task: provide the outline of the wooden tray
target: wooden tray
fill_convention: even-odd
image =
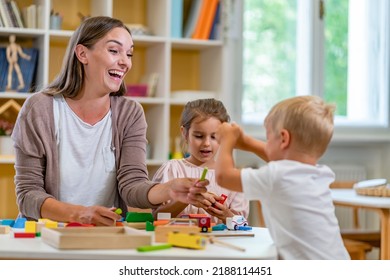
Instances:
[[[142,246],[151,245],[151,236],[149,233],[126,227],[66,227],[64,228],[42,228],[41,237],[44,242],[58,249],[133,249]]]

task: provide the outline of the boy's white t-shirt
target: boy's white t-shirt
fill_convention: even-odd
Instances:
[[[100,121],[93,126],[84,122],[73,112],[66,102],[62,95],[54,97],[54,109],[55,131],[57,146],[59,150],[60,172],[60,187],[59,200],[65,202],[87,206],[98,205],[109,207],[116,206],[117,202],[116,173],[115,158],[114,151],[111,146],[112,138],[112,128],[111,111]]]
[[[284,259],[317,259],[331,259],[335,260],[350,259],[349,255],[344,246],[329,187],[334,180],[335,176],[331,169],[323,165],[314,166],[290,160],[272,161],[258,169],[245,168],[241,170],[241,177],[244,195],[250,200],[260,200],[265,222],[275,243],[280,257]]]

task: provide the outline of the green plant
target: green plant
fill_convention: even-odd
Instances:
[[[10,136],[12,132],[14,127],[14,123],[8,121],[3,119],[0,119],[0,136]]]

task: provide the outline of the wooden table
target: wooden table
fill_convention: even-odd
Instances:
[[[141,253],[134,249],[115,249],[79,250],[57,249],[47,244],[39,238],[14,238],[12,234],[0,234],[0,259],[86,259],[90,260],[101,259],[111,259],[115,260],[126,259],[140,260],[145,259],[190,260],[188,259],[209,260],[213,260],[234,259],[238,260],[249,259],[277,259],[277,253],[276,248],[267,228],[252,228],[253,236],[240,236],[218,237],[222,241],[245,248],[245,252],[222,246],[218,244],[208,244],[204,250],[197,250],[181,248],[172,248],[165,250]]]
[[[376,211],[379,215],[381,224],[380,226],[381,230],[381,240],[380,255],[380,259],[385,260],[390,260],[390,197],[380,197],[359,195],[352,189],[331,189],[333,201],[335,205],[342,206],[351,206],[368,209]]]

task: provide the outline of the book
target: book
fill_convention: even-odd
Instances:
[[[16,2],[17,1],[12,0],[11,2],[10,0],[11,6],[12,8],[14,13],[19,27],[24,28],[24,24],[22,19],[20,10]]]
[[[172,0],[171,3],[171,37],[174,38],[180,38],[182,37],[183,23],[182,24],[183,18],[183,0]]]
[[[219,39],[221,35],[220,34],[221,31],[220,30],[221,26],[220,21],[220,15],[221,5],[220,0],[218,3],[213,22],[209,37],[209,40],[215,40]]]
[[[17,20],[16,16],[13,10],[13,8],[11,2],[12,1],[6,0],[5,1],[7,9],[7,11],[11,19],[12,25],[12,27],[20,27]]]
[[[12,84],[10,90],[14,91],[23,92],[33,92],[35,89],[35,81],[36,77],[38,60],[39,50],[36,48],[22,48],[24,53],[30,56],[30,60],[24,59],[19,56],[18,62],[22,75],[25,84],[24,88],[18,89],[19,83],[18,79],[17,74],[14,70],[12,74]],[[9,64],[6,58],[6,48],[2,47],[0,50],[0,69],[1,73],[0,78],[0,91],[7,91],[8,75]]]
[[[208,13],[209,3],[210,0],[201,0],[201,6],[200,10],[196,23],[194,31],[191,37],[193,39],[200,39],[201,30],[207,14]]]
[[[194,32],[198,17],[199,17],[200,12],[202,5],[202,0],[192,0],[190,7],[190,9],[189,14],[184,26],[183,37],[186,38],[191,38]]]
[[[9,28],[9,27],[13,27],[12,20],[7,7],[6,0],[0,0],[0,13],[3,23],[4,27]]]
[[[206,12],[202,22],[201,21],[200,29],[198,37],[198,39],[206,40],[209,38],[211,31],[215,15],[219,1],[220,0],[208,0],[207,3]]]

